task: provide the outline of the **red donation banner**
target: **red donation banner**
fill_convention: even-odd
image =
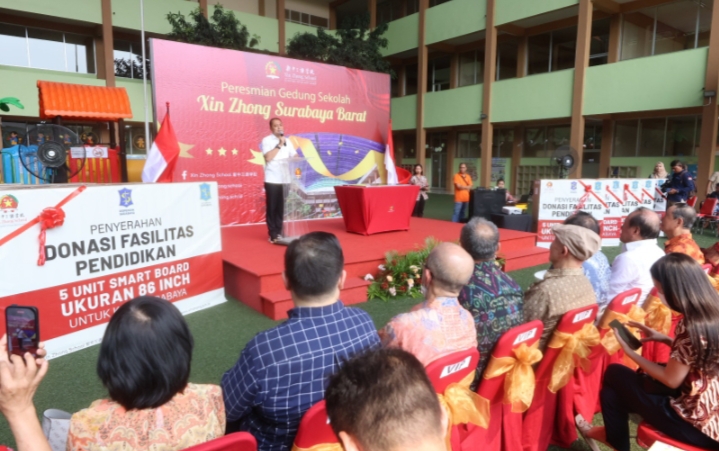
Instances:
[[[13,304],[38,307],[39,312],[40,338],[47,342],[48,356],[52,358],[98,343],[112,314],[127,301],[137,296],[157,296],[171,301],[185,314],[224,302],[218,193],[216,183],[173,183],[88,186],[85,190],[64,186],[22,188],[18,186],[0,188],[0,261],[4,262],[0,276],[0,309]],[[46,231],[43,266],[38,266],[38,238],[41,227],[37,224],[25,228],[46,209],[63,202],[64,223]]]
[[[258,223],[265,220],[263,159],[259,143],[270,133],[269,122],[274,116],[282,119],[286,135],[306,162],[300,170],[304,172],[301,198],[308,218],[340,215],[333,189],[337,185],[373,184],[385,179],[384,156],[390,110],[389,75],[267,55],[152,39],[151,44],[153,69],[152,80],[156,121],[161,122],[165,114],[165,102],[170,103],[173,125],[182,150],[174,174],[174,181],[216,181],[219,186],[222,225]]]

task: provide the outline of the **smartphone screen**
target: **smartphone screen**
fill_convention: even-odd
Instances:
[[[609,323],[609,326],[614,329],[627,344],[634,350],[636,350],[642,347],[641,341],[636,338],[622,323],[615,319]]]
[[[6,327],[9,353],[21,356],[28,352],[36,356],[39,343],[39,333],[38,310],[34,307],[10,306],[6,308]]]

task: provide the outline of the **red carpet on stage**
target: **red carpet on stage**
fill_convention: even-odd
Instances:
[[[271,318],[276,320],[286,318],[286,313],[293,305],[289,292],[285,290],[281,277],[284,266],[285,247],[269,243],[265,224],[245,226],[223,227],[222,232],[225,289],[229,295]],[[430,219],[412,218],[410,231],[391,232],[365,236],[346,232],[343,219],[312,220],[307,222],[309,231],[324,231],[336,234],[343,248],[347,280],[341,298],[345,304],[365,302],[368,283],[363,279],[366,274],[376,275],[378,266],[384,262],[386,251],[395,250],[401,253],[421,248],[429,236],[441,241],[458,241],[462,224]],[[536,247],[536,234],[500,229],[501,256],[506,259],[506,270],[511,271],[541,264],[548,262],[548,250]]]

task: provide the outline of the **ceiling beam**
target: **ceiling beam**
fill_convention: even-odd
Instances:
[[[427,45],[427,46],[429,50],[446,52],[449,53],[453,53],[456,51],[456,47],[452,45],[445,43],[433,43],[435,44],[431,44]]]
[[[507,23],[499,26],[496,28],[500,31],[515,36],[524,36],[526,32],[526,29],[511,23]]]
[[[656,6],[674,1],[675,0],[636,0],[631,2],[625,3],[620,5],[622,13],[626,13],[636,11],[645,8],[649,7]]]
[[[599,10],[611,14],[617,14],[621,12],[621,5],[617,3],[613,0],[592,0],[593,5]]]
[[[335,0],[331,2],[330,1],[329,6],[332,8],[334,8],[343,4],[347,3],[352,0]]]

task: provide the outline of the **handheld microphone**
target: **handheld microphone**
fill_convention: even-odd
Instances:
[[[282,138],[284,137],[284,133],[282,132],[280,132],[280,137]],[[283,145],[284,146],[286,146],[286,139]]]

